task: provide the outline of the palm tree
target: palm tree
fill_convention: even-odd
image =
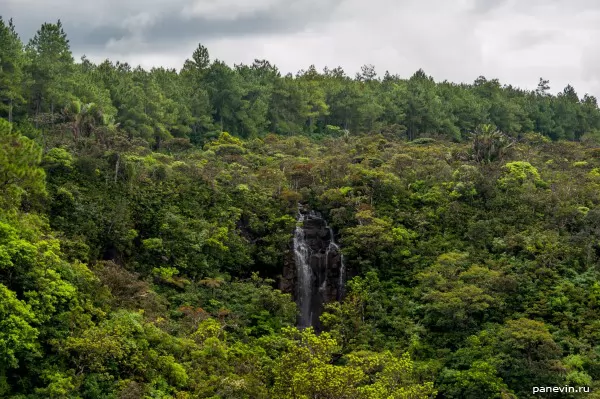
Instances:
[[[507,135],[499,131],[494,125],[485,124],[478,127],[474,135],[472,147],[473,157],[477,162],[483,162],[488,163],[500,159],[502,159],[506,152],[516,141],[512,139]]]
[[[213,278],[209,277],[206,278],[201,280],[200,279],[199,283],[210,288],[211,288],[213,298],[215,295],[215,289],[220,287],[223,283],[225,283],[224,279],[220,277]]]
[[[101,107],[94,103],[83,104],[80,100],[74,100],[63,109],[62,114],[63,119],[69,127],[73,134],[73,138],[77,141],[80,136],[89,137],[95,132],[98,127],[107,126],[112,125],[112,121],[103,113]]]

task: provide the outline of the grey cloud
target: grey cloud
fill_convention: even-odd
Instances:
[[[583,13],[596,10],[600,10],[600,3],[596,0],[529,0],[525,1],[517,0],[473,0],[471,10],[475,15],[485,16],[503,8],[512,13],[517,13],[529,15],[534,15],[552,8],[561,12],[567,12],[571,14]]]
[[[220,38],[274,34],[285,34],[301,31],[307,26],[326,21],[343,0],[330,0],[318,2],[311,0],[289,1],[281,0],[269,7],[245,13],[233,19],[218,17],[190,16],[182,15],[185,9],[193,5],[194,1],[171,1],[166,7],[164,2],[118,2],[114,0],[100,3],[98,9],[71,10],[58,7],[62,14],[57,13],[52,4],[38,2],[39,7],[33,13],[28,7],[17,2],[9,0],[6,18],[14,15],[17,28],[23,38],[27,39],[31,37],[43,22],[53,22],[61,18],[74,52],[91,51],[105,47],[111,41],[127,41],[134,38],[150,44],[156,50],[171,48],[179,43],[194,40],[199,41]],[[142,10],[154,17],[147,25],[139,27],[127,25],[127,19],[136,16],[132,3],[139,3],[137,8],[138,16]],[[98,17],[107,15],[110,10],[111,17],[98,21]]]
[[[534,89],[540,76],[550,79],[554,87],[562,87],[571,82],[579,89],[600,94],[600,75],[597,71],[596,43],[600,37],[600,1],[591,0],[249,0],[166,0],[0,0],[0,13],[6,18],[13,16],[23,39],[28,40],[44,21],[62,20],[76,56],[86,53],[93,60],[108,58],[146,66],[168,65],[179,68],[199,41],[208,46],[211,56],[230,63],[251,62],[253,58],[267,58],[283,71],[294,72],[311,64],[335,66],[340,65],[352,75],[363,64],[374,64],[379,72],[387,70],[407,77],[420,67],[439,80],[471,82],[478,76],[496,77],[506,83]]]
[[[509,0],[474,0],[474,4],[470,10],[476,14],[486,14],[496,9],[501,7],[506,4]]]
[[[538,15],[543,11],[547,11],[550,9],[563,13],[564,16],[570,16],[595,10],[600,10],[600,3],[595,0],[535,0],[521,1],[511,0],[510,4],[512,11],[530,15]],[[485,2],[489,0],[481,0]],[[504,0],[507,2],[510,0]]]
[[[89,46],[95,47],[98,46],[104,46],[112,39],[120,40],[125,38],[130,34],[130,30],[115,26],[110,26],[96,27],[84,34],[76,34],[78,29],[73,29],[68,25],[66,29],[71,39],[71,45],[77,50],[80,46],[84,49]]]
[[[524,50],[539,46],[544,44],[551,43],[562,36],[560,31],[544,31],[528,30],[524,30],[512,36],[511,43],[513,49],[518,50]]]

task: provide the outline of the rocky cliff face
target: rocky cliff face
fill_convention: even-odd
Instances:
[[[312,326],[316,329],[320,329],[319,318],[323,311],[324,303],[340,300],[343,295],[345,280],[345,267],[340,249],[336,243],[333,231],[319,213],[300,208],[298,218],[298,224],[288,257],[285,262],[280,285],[281,290],[292,294],[300,309],[300,315],[298,319],[298,326],[302,328]]]

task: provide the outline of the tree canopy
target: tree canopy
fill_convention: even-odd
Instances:
[[[406,79],[387,73],[381,78],[370,64],[352,79],[340,67],[319,72],[312,66],[296,75],[284,75],[267,60],[231,66],[212,58],[201,44],[180,71],[156,67],[149,71],[120,62],[74,62],[61,22],[44,24],[27,46],[21,42],[11,21],[0,20],[0,397],[13,399],[112,398],[273,398],[320,399],[531,398],[535,387],[589,387],[594,398],[600,382],[600,190],[599,113],[596,99],[569,86],[557,95],[549,94],[549,82],[541,78],[536,91],[521,90],[481,76],[472,84],[437,82],[421,70]],[[339,244],[349,273],[344,298],[326,305],[321,331],[295,327],[298,310],[291,291],[280,284],[284,266],[293,255],[291,246],[299,203],[323,213]]]

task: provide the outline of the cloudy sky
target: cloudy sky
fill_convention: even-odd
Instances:
[[[581,96],[587,92],[600,97],[600,53],[596,51],[600,40],[600,2],[594,0],[245,0],[0,0],[0,14],[6,19],[12,17],[23,40],[27,41],[43,23],[62,19],[76,57],[85,54],[94,61],[110,58],[144,66],[180,67],[200,42],[208,48],[212,58],[218,58],[230,64],[266,59],[274,63],[284,72],[296,72],[314,63],[318,68],[342,66],[351,76],[365,64],[373,64],[381,75],[386,70],[407,77],[421,67],[438,81],[446,79],[457,82],[471,82],[481,75],[522,87],[535,88],[540,77],[550,80],[552,91],[562,90],[566,84],[571,83]]]

